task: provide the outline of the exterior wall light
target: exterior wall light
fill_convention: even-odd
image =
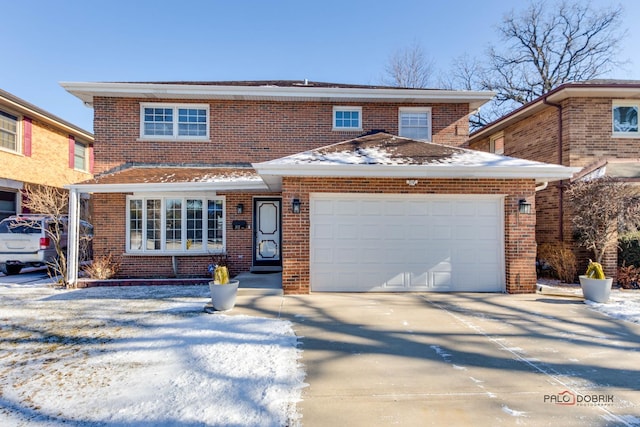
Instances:
[[[292,213],[297,214],[299,214],[301,210],[301,202],[298,198],[292,200],[292,204],[291,209]]]
[[[524,214],[531,214],[531,204],[526,201],[525,199],[521,199],[519,202],[519,213]]]
[[[238,205],[237,203],[236,210],[238,214],[242,214],[244,210],[244,205],[241,203],[239,203]]]

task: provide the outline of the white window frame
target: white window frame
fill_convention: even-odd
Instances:
[[[616,107],[635,107],[638,114],[637,119],[640,119],[640,102],[636,101],[626,100],[613,100],[611,109],[612,127],[612,136],[619,138],[640,138],[640,126],[634,131],[616,131],[615,124],[614,111]],[[637,124],[640,125],[640,123]]]
[[[500,155],[504,155],[504,132],[498,132],[490,137],[489,151],[492,153]],[[498,152],[497,150],[496,152],[496,140],[500,139],[502,137],[503,141],[502,151]]]
[[[135,255],[198,255],[226,253],[226,200],[224,196],[196,193],[146,193],[129,195],[126,198],[126,254]],[[131,249],[131,218],[130,204],[131,200],[142,200],[142,237],[147,235],[146,205],[147,200],[160,200],[160,244],[160,249],[147,249],[146,244],[142,244],[140,249]],[[187,200],[195,200],[193,199],[203,200],[202,230],[203,234],[203,247],[199,250],[187,250]],[[174,200],[181,199],[181,231],[182,241],[180,250],[167,250],[167,222],[166,207],[167,200]],[[207,219],[208,201],[222,201],[222,243],[221,248],[212,251],[208,249],[207,240],[208,236]]]
[[[208,141],[210,138],[210,104],[192,104],[188,103],[184,104],[168,103],[140,103],[140,140],[178,140],[201,141]],[[156,108],[173,109],[172,135],[145,135],[145,119],[145,108]],[[180,108],[197,109],[202,109],[206,111],[206,122],[205,126],[206,132],[206,136],[179,135],[179,115],[178,113]]]
[[[82,171],[83,172],[88,172],[89,170],[89,155],[90,157],[89,150],[89,146],[88,144],[84,142],[79,140],[75,140],[74,145],[74,170]],[[75,159],[76,161],[77,150],[78,146],[82,146],[84,149],[84,164],[82,168],[77,168]]]
[[[3,113],[16,117],[17,121],[16,128],[16,135],[15,150],[2,146],[0,146],[0,150],[3,151],[15,154],[22,154],[23,145],[22,136],[23,116],[10,110],[4,108],[0,108]]]
[[[432,107],[400,107],[398,113],[398,132],[399,136],[403,136],[402,117],[404,113],[427,113],[427,138],[422,138],[418,140],[431,141],[432,139]]]
[[[333,123],[332,130],[337,131],[362,131],[362,107],[356,106],[334,106],[332,112],[333,119]],[[358,121],[359,125],[358,127],[346,126],[338,126],[336,114],[338,112],[357,112],[359,117]]]

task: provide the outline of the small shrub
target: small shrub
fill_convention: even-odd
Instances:
[[[83,271],[88,274],[90,278],[100,280],[112,279],[118,272],[120,268],[120,261],[116,258],[109,254],[110,255],[98,257],[90,264],[83,267]]]
[[[563,243],[544,243],[539,246],[538,251],[538,258],[542,263],[546,263],[551,269],[555,277],[566,283],[574,283],[577,274],[576,259],[575,255],[569,246]]]
[[[636,289],[640,288],[640,269],[632,265],[628,266],[624,265],[619,267],[618,267],[616,280],[618,284],[621,287],[625,289]]]
[[[618,243],[619,250],[618,263],[619,266],[631,266],[640,267],[640,233],[629,233],[620,237]]]

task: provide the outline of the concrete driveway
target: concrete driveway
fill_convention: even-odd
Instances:
[[[304,427],[320,426],[461,425],[488,426],[510,425],[597,426],[640,425],[640,326],[606,317],[588,308],[581,300],[542,295],[466,294],[320,294],[281,297],[280,316],[292,321],[301,340],[308,385],[298,406]],[[249,314],[264,315],[273,307],[260,309],[261,297],[255,297]]]

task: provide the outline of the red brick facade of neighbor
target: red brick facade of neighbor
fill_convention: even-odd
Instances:
[[[468,119],[470,112],[491,98],[488,93],[400,89],[291,82],[221,82],[217,83],[129,83],[101,84],[66,83],[65,88],[85,102],[92,104],[95,112],[95,179],[72,187],[75,191],[93,193],[94,256],[115,255],[121,259],[119,278],[183,277],[206,277],[212,254],[201,251],[189,253],[183,235],[181,252],[171,253],[130,250],[127,234],[135,221],[129,214],[131,198],[162,197],[167,194],[199,195],[222,198],[224,205],[224,250],[232,274],[250,270],[254,265],[256,213],[253,209],[256,198],[273,198],[281,201],[281,262],[284,293],[310,293],[309,195],[313,193],[496,195],[504,199],[504,289],[511,293],[533,292],[535,288],[535,215],[518,214],[518,206],[523,197],[535,207],[532,196],[539,178],[520,175],[506,179],[466,177],[428,178],[421,175],[417,185],[407,186],[407,177],[354,177],[333,176],[311,177],[281,176],[281,186],[275,187],[260,179],[251,166],[348,140],[377,129],[392,135],[402,134],[399,111],[406,108],[427,110],[430,141],[448,147],[459,147],[468,140]],[[159,108],[154,113],[161,117],[166,106],[193,107],[208,111],[207,138],[154,138],[141,136],[144,107]],[[335,130],[335,107],[358,112],[359,125],[352,130]],[[217,167],[246,177],[242,185],[227,184],[225,172],[215,173]],[[293,213],[290,208],[292,199],[300,199],[301,213]],[[239,221],[243,221],[248,227],[233,227]],[[168,214],[164,213],[162,219],[168,224]]]
[[[504,155],[573,167],[584,168],[584,173],[601,168],[602,173],[611,176],[616,176],[611,166],[630,160],[637,161],[640,148],[640,135],[637,130],[628,132],[616,132],[613,127],[613,109],[617,107],[640,107],[637,101],[640,90],[640,81],[590,81],[581,83],[571,83],[563,85],[471,135],[468,146],[475,150],[493,151],[495,147],[503,147]],[[579,250],[574,242],[571,221],[573,214],[564,197],[564,192],[569,179],[549,184],[547,188],[536,193],[537,222],[536,227],[537,244],[563,241],[574,246],[579,262],[578,270],[582,271],[588,255],[584,250]],[[605,256],[604,266],[607,276],[616,277],[617,251],[612,251]],[[640,179],[640,168],[635,167],[638,173],[631,172],[616,177],[632,180]]]

